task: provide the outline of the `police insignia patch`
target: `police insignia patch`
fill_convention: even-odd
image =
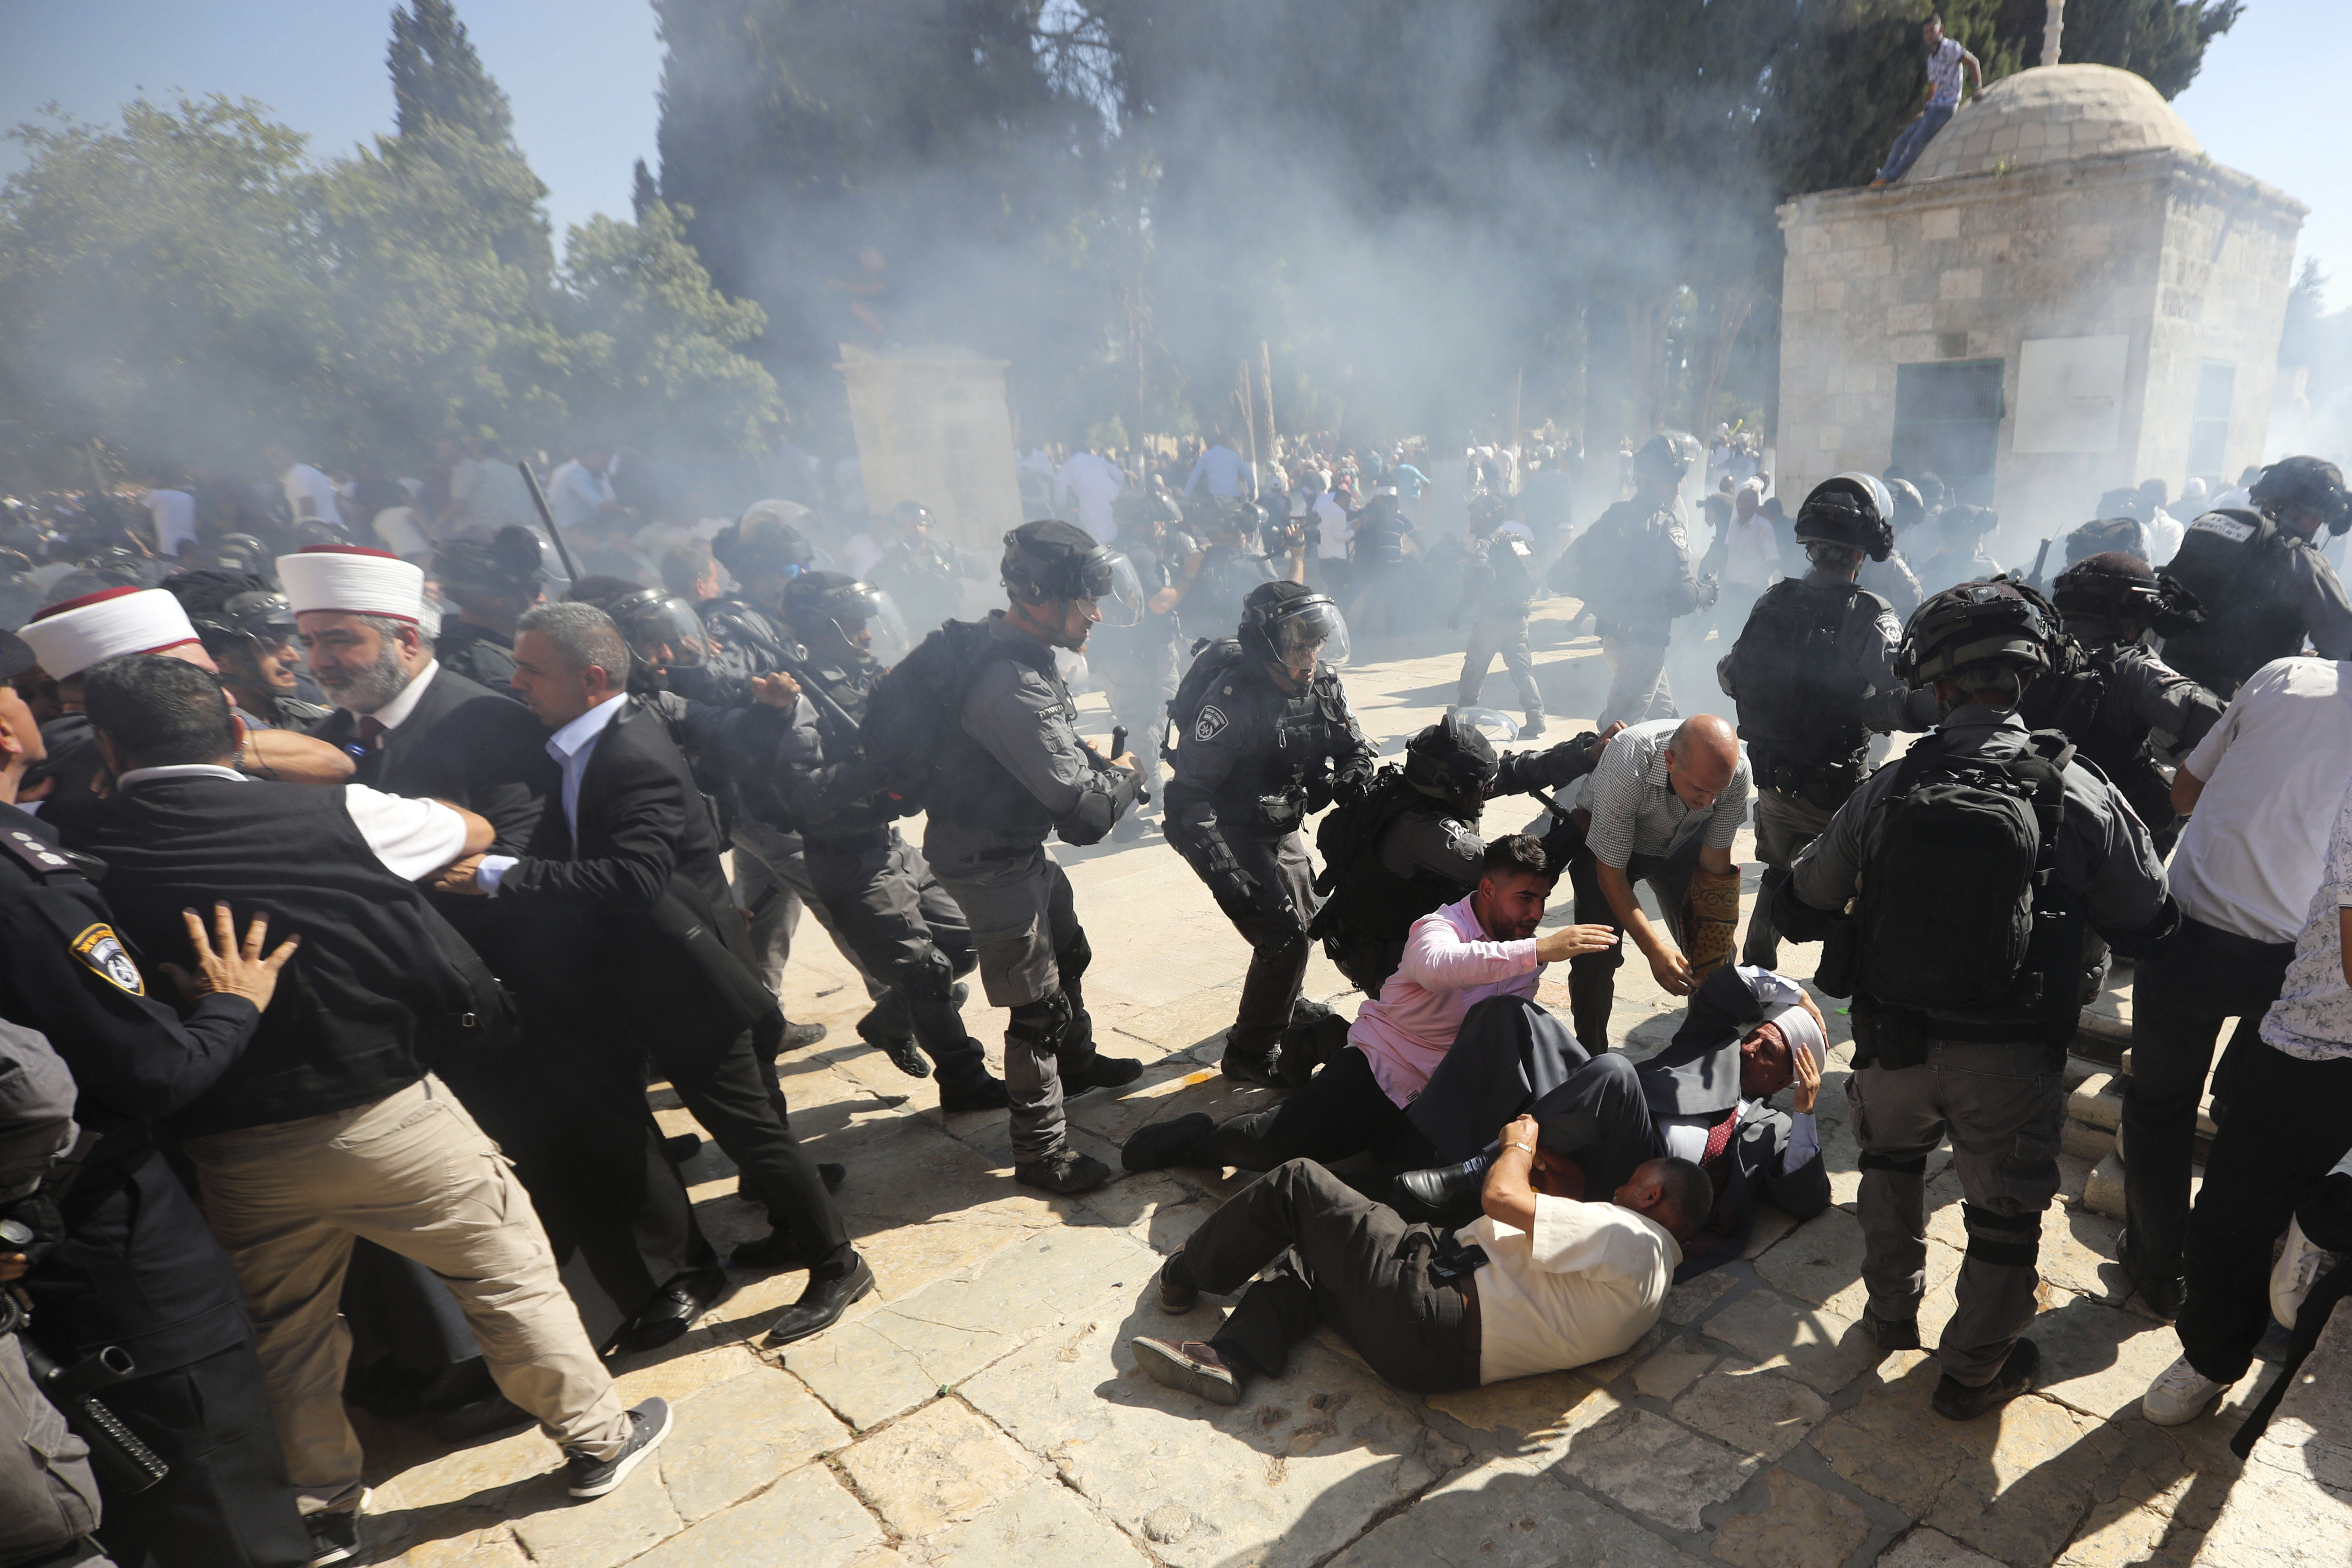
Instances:
[[[145,995],[143,976],[110,926],[101,923],[89,926],[71,941],[73,953],[90,970],[118,988],[132,995]]]
[[[1228,717],[1215,705],[1208,705],[1200,710],[1194,728],[1193,740],[1204,742],[1212,741],[1230,724]]]

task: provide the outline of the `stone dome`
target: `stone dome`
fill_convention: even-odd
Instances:
[[[2062,64],[2023,70],[1995,82],[1960,110],[1919,157],[1905,184],[1993,172],[2003,165],[2015,169],[2124,153],[2165,149],[2189,156],[2202,155],[2201,146],[2177,112],[2144,78],[2125,70],[2095,64]]]

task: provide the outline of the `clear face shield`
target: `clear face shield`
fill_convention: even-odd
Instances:
[[[708,658],[709,643],[699,617],[685,600],[674,595],[667,595],[625,608],[616,623],[635,655],[649,667],[663,671],[700,668]]]
[[[1318,663],[1333,668],[1346,665],[1349,652],[1349,641],[1344,616],[1335,601],[1318,595],[1295,601],[1267,626],[1267,634],[1278,661],[1292,671],[1311,671]]]
[[[1088,563],[1085,584],[1100,615],[1102,625],[1112,627],[1131,627],[1141,623],[1145,611],[1145,595],[1138,574],[1127,554],[1113,552],[1101,561]]]
[[[845,590],[827,596],[824,605],[835,632],[845,644],[868,656],[886,667],[895,665],[913,646],[905,618],[888,593],[860,584],[856,590]]]

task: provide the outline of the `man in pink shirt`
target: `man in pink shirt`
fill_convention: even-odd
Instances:
[[[1526,1014],[1546,964],[1610,945],[1617,937],[1608,926],[1570,926],[1536,935],[1557,876],[1538,839],[1511,834],[1486,844],[1479,884],[1471,896],[1423,917],[1412,926],[1401,963],[1375,1000],[1365,1001],[1349,1032],[1349,1047],[1280,1106],[1219,1122],[1200,1112],[1139,1129],[1121,1152],[1126,1170],[1142,1171],[1181,1165],[1264,1171],[1301,1156],[1328,1164],[1370,1150],[1402,1169],[1427,1163],[1430,1147],[1406,1112],[1483,1003],[1495,1002],[1515,1017]]]

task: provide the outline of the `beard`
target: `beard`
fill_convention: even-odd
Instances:
[[[396,646],[386,639],[380,647],[377,660],[364,671],[347,675],[341,690],[337,694],[342,705],[358,714],[373,714],[398,696],[407,686],[411,678],[401,661]]]

